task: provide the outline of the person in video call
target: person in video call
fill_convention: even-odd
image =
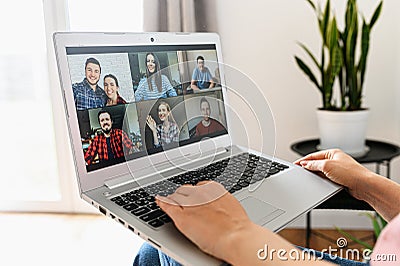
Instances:
[[[160,73],[160,64],[158,59],[156,55],[152,53],[147,53],[145,58],[146,72],[145,77],[140,80],[137,90],[135,92],[135,98],[136,102],[144,100],[148,100],[178,96],[175,90],[172,86],[167,76]]]
[[[94,58],[88,58],[85,63],[85,77],[82,82],[73,84],[72,86],[74,98],[77,110],[84,110],[92,108],[97,108],[105,106],[107,100],[107,96],[103,89],[98,85],[99,80],[101,72],[101,68],[100,64],[98,60]]]
[[[106,106],[110,106],[120,104],[126,104],[126,101],[120,96],[118,92],[119,88],[118,80],[117,79],[114,75],[110,74],[109,74],[105,76],[104,77],[104,90],[108,98],[107,99]]]
[[[198,56],[196,60],[197,64],[197,66],[194,70],[192,74],[191,87],[194,90],[198,90],[212,88],[216,85],[215,84],[212,75],[210,71],[205,65],[205,61],[203,56]]]
[[[202,182],[195,186],[187,185],[181,186],[172,194],[166,197],[156,196],[156,202],[172,219],[179,230],[203,251],[215,257],[234,265],[333,265],[327,262],[345,266],[368,265],[398,265],[400,256],[400,185],[365,168],[348,155],[338,149],[333,149],[310,154],[296,161],[296,164],[306,169],[317,173],[323,178],[327,178],[336,183],[345,187],[351,195],[370,204],[385,220],[389,222],[378,238],[368,263],[354,261],[341,258],[332,254],[309,250],[310,254],[314,254],[315,258],[308,259],[308,256],[296,258],[293,254],[289,257],[289,252],[304,249],[293,245],[278,235],[261,226],[253,223],[249,218],[243,208],[234,196],[226,191],[224,187],[218,183],[212,181]],[[181,265],[148,244],[143,244],[132,265]],[[269,250],[285,250],[284,259],[279,260],[276,252],[273,257],[269,256],[264,260],[259,258],[257,253],[267,245]],[[397,261],[383,261],[378,259],[381,254],[394,254]]]
[[[154,147],[161,147],[162,145],[166,145],[175,142],[179,142],[179,130],[178,126],[173,117],[169,104],[163,101],[158,105],[158,116],[162,124],[157,125],[155,121],[151,115],[148,115],[146,122],[148,126],[151,130],[153,137]]]
[[[86,152],[84,157],[87,165],[91,165],[94,160],[98,154],[99,162],[123,157],[125,153],[126,154],[130,154],[135,151],[138,151],[128,136],[123,130],[119,129],[113,129],[113,120],[111,114],[106,110],[101,110],[98,114],[98,119],[102,132],[102,134],[95,136],[93,140],[90,144]]]
[[[224,129],[223,125],[221,125],[221,123],[214,119],[210,117],[211,111],[210,103],[208,101],[205,97],[202,97],[200,101],[200,110],[203,117],[202,121],[199,122],[196,126],[196,130],[195,137],[211,134],[211,133],[223,131]]]

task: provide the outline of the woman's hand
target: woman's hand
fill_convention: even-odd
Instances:
[[[157,128],[156,130],[156,124],[155,120],[150,116],[152,115],[148,115],[146,121],[146,123],[152,131],[153,133],[156,132]]]
[[[299,165],[308,170],[320,172],[324,176],[336,183],[347,187],[352,195],[360,199],[360,197],[363,192],[357,190],[357,184],[369,176],[371,172],[353,159],[353,158],[342,151],[338,149],[332,149],[330,150],[320,151],[308,155],[294,162],[294,163]]]
[[[208,182],[200,182],[197,186],[186,185],[179,187],[176,192],[166,197],[156,196],[156,203],[171,217],[178,229],[201,249],[207,253],[221,259],[226,259],[228,249],[237,235],[248,229],[252,224],[245,211],[237,200],[231,194],[227,192],[223,186],[215,182],[212,181]]]

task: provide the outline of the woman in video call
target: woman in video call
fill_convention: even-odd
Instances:
[[[152,132],[154,143],[154,147],[159,147],[162,145],[164,145],[179,141],[179,130],[178,126],[173,117],[169,104],[163,101],[158,105],[158,116],[162,124],[157,125],[155,121],[151,115],[148,115],[146,122]]]
[[[137,90],[135,92],[135,96],[136,102],[144,100],[148,100],[178,96],[175,90],[172,86],[167,76],[160,74],[160,64],[158,59],[156,55],[152,53],[147,53],[145,58],[146,70],[146,74],[144,78],[140,80]]]
[[[126,101],[118,94],[119,87],[117,78],[113,75],[109,74],[104,77],[104,90],[107,96],[107,99],[106,106],[110,106],[120,104],[126,104]]]

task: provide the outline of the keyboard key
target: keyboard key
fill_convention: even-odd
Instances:
[[[130,203],[131,202],[121,199],[114,202],[116,203],[116,204],[120,206],[123,206]]]
[[[150,221],[148,224],[153,227],[156,228],[157,228],[163,225],[164,223],[164,222],[158,219],[157,219]]]
[[[137,196],[133,195],[130,195],[126,197],[125,200],[130,201],[128,202],[133,202],[139,199]]]
[[[172,221],[172,219],[166,214],[165,214],[160,217],[158,218],[165,223],[168,223]]]
[[[137,206],[139,205],[133,204],[135,203],[132,203],[128,204],[122,207],[128,211],[131,211],[139,207]]]
[[[145,207],[140,207],[140,208],[133,210],[131,213],[136,216],[140,216],[145,214],[151,211],[149,208]]]
[[[241,181],[237,184],[243,188],[247,187],[250,183],[251,182],[245,181]]]
[[[282,164],[278,164],[278,166],[282,168],[287,169],[289,168],[289,166]]]
[[[157,210],[153,211],[144,215],[140,216],[140,220],[141,219],[146,222],[150,221],[163,215],[164,214],[166,214],[161,210]]]
[[[149,202],[145,199],[138,199],[140,200],[136,200],[134,203],[140,206],[143,206],[148,204]]]
[[[239,190],[236,186],[233,187],[231,187],[229,191],[231,194],[235,193],[235,192],[240,190],[241,188],[241,186]]]
[[[159,209],[159,206],[154,202],[153,202],[148,205],[146,206],[152,210]]]
[[[233,186],[234,187],[231,187],[237,191],[242,189],[243,188],[239,185],[237,184]]]
[[[110,200],[114,202],[122,199],[120,196],[119,196],[115,197]]]
[[[268,170],[268,174],[271,175],[273,175],[279,172],[280,172],[279,169],[272,167]]]

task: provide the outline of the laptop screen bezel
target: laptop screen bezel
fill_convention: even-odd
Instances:
[[[67,47],[137,46],[180,45],[195,45],[210,44],[215,45],[217,54],[218,63],[223,63],[220,40],[218,35],[214,33],[82,33],[78,33],[66,32],[64,33],[55,33],[53,38],[55,47],[62,94],[64,99],[67,122],[79,187],[81,193],[104,185],[105,182],[118,177],[130,175],[130,169],[140,169],[147,165],[150,160],[154,163],[161,163],[171,159],[172,154],[183,154],[186,156],[192,155],[193,147],[196,143],[188,144],[181,147],[139,158],[129,161],[129,168],[127,163],[121,163],[90,172],[86,168],[80,135],[77,113],[74,100],[67,56]],[[228,133],[208,140],[204,140],[204,147],[211,149],[227,147],[231,142],[228,129]],[[225,105],[230,103],[227,102],[227,92],[225,87],[221,87]],[[221,80],[221,84],[225,84],[223,69],[220,69]],[[229,112],[226,111],[227,128],[229,129]],[[207,145],[207,142],[213,142],[213,145]],[[208,150],[202,150],[204,153]]]

